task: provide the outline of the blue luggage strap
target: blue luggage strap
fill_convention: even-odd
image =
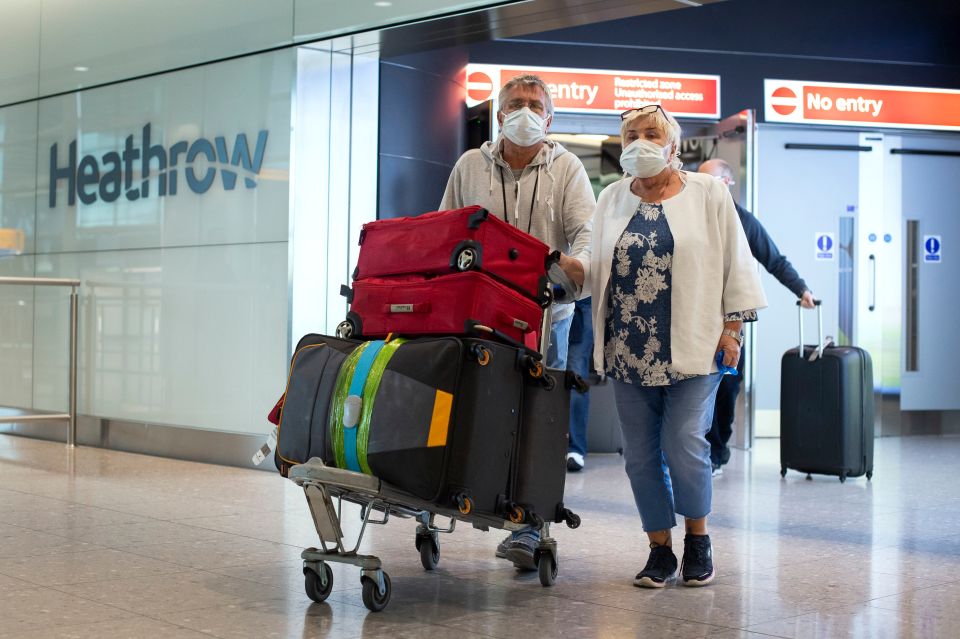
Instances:
[[[385,343],[384,341],[371,341],[363,351],[358,360],[349,386],[348,395],[362,398],[365,385],[370,372],[376,358]],[[360,425],[359,420],[355,427],[343,429],[343,444],[344,454],[348,469],[357,472],[362,472],[358,456],[358,448],[357,443]]]

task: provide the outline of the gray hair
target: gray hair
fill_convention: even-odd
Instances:
[[[667,139],[667,143],[676,145],[676,155],[672,160],[672,164],[675,169],[679,169],[682,163],[679,159],[681,136],[681,128],[676,119],[662,107],[652,113],[636,113],[632,114],[622,121],[620,133],[621,141],[621,145],[624,146],[623,142],[629,125],[640,119],[649,118],[653,127],[658,129],[664,133]]]
[[[498,95],[498,107],[501,111],[508,93],[514,88],[518,86],[522,86],[530,88],[534,87],[538,87],[542,89],[545,95],[545,101],[546,115],[551,115],[555,112],[551,93],[549,88],[543,80],[539,76],[530,74],[515,77],[506,83],[501,89]]]

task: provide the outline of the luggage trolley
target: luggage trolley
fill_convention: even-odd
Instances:
[[[419,523],[416,530],[415,547],[419,551],[424,569],[430,571],[437,567],[440,557],[439,535],[453,533],[458,520],[467,521],[480,530],[499,529],[513,532],[529,527],[520,515],[516,521],[474,512],[469,499],[461,499],[457,510],[445,509],[395,488],[376,477],[353,471],[326,466],[320,458],[312,458],[305,463],[292,466],[287,477],[303,488],[320,542],[320,548],[307,548],[301,554],[307,596],[315,602],[323,602],[332,593],[333,573],[328,563],[341,563],[358,566],[361,570],[362,598],[364,605],[373,612],[382,611],[390,601],[392,585],[379,557],[358,552],[368,525],[385,525],[391,516],[416,519]],[[540,582],[545,588],[554,585],[558,572],[557,541],[550,536],[550,522],[537,517],[533,527],[542,533],[534,554]],[[347,548],[341,525],[344,501],[360,505],[362,523],[352,550]],[[572,285],[557,267],[551,274],[550,299],[571,299],[575,297]],[[473,332],[506,342],[523,349],[523,345],[493,328],[477,324],[470,327]],[[550,337],[551,312],[548,304],[543,314],[540,335],[540,353],[546,353]],[[579,528],[581,518],[567,508],[559,515],[569,528]],[[450,519],[446,528],[436,526],[437,515]],[[382,513],[382,518],[374,519],[371,514],[375,511]],[[542,375],[544,367],[536,361]],[[580,380],[581,392],[587,388]]]
[[[418,520],[415,544],[421,556],[421,563],[426,570],[433,570],[438,564],[440,556],[439,534],[453,533],[458,519],[466,520],[481,529],[496,528],[511,531],[521,530],[527,525],[484,515],[470,514],[469,502],[461,505],[459,511],[440,509],[413,496],[393,488],[376,477],[327,466],[318,457],[291,468],[289,478],[303,488],[320,541],[320,548],[308,548],[302,552],[305,592],[314,602],[322,602],[331,594],[333,585],[333,573],[328,563],[343,563],[361,567],[362,601],[368,609],[375,612],[383,610],[389,602],[392,588],[390,579],[378,556],[358,554],[367,525],[386,525],[391,515]],[[558,570],[557,541],[550,537],[550,522],[542,522],[539,527],[542,532],[535,554],[541,584],[546,587],[554,585]],[[348,550],[341,524],[343,500],[360,505],[362,523],[354,547]],[[567,525],[572,528],[579,527],[580,519],[576,514],[568,512]],[[445,528],[436,526],[436,515],[450,518],[449,526]],[[382,518],[375,519],[371,516],[374,511],[382,512]]]

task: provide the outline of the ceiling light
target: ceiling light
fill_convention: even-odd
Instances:
[[[74,70],[78,72],[85,72],[89,70],[89,67],[83,66],[76,66],[75,65]]]
[[[383,0],[379,0],[376,2],[374,2],[374,6],[379,7],[388,7],[392,6],[393,3],[389,1]]]

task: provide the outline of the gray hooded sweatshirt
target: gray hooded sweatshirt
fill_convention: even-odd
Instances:
[[[510,166],[502,157],[502,144],[498,142],[485,142],[480,149],[469,150],[460,157],[451,174],[439,210],[446,210],[479,204],[491,214],[532,235],[556,250],[588,264],[591,240],[589,223],[593,216],[596,204],[589,178],[579,158],[556,142],[545,140],[540,151],[524,169],[518,181]],[[573,304],[554,304],[552,319],[555,323],[573,313]]]

